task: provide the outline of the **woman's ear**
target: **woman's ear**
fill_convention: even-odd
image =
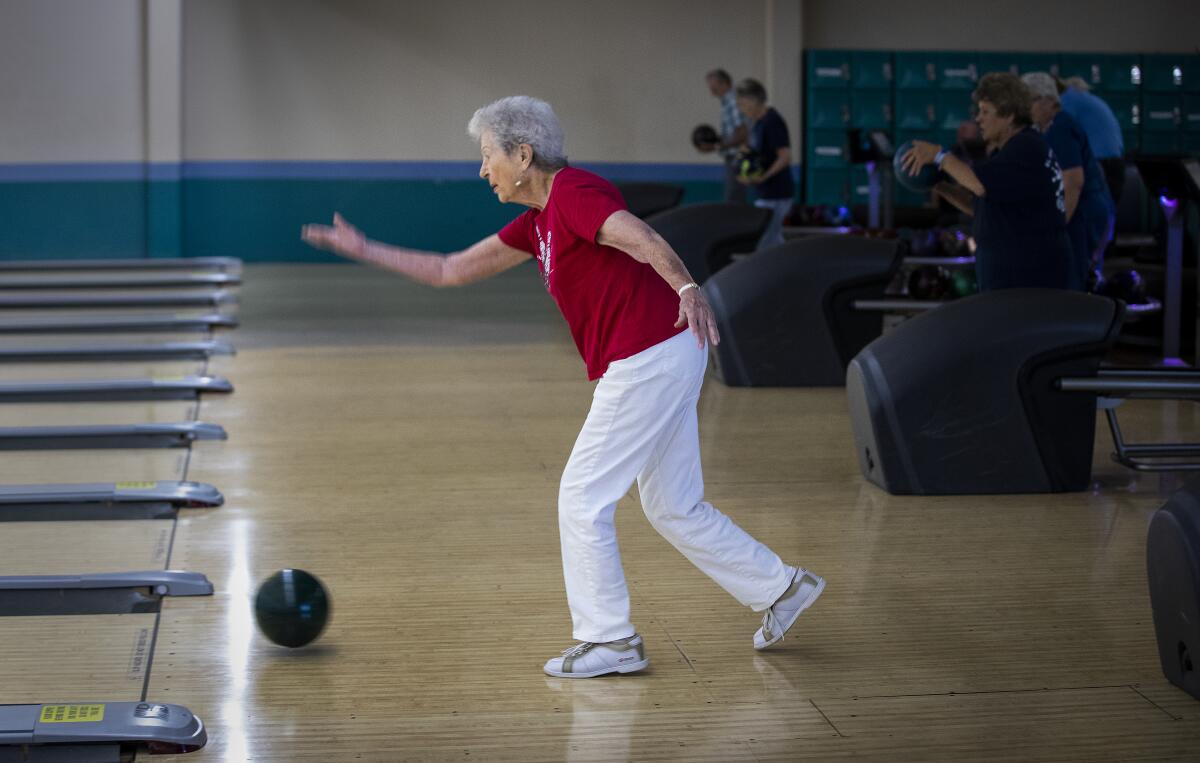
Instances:
[[[521,143],[518,148],[518,159],[522,167],[522,170],[526,170],[531,166],[533,159],[533,152],[532,148],[529,144]]]

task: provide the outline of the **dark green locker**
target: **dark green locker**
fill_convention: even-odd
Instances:
[[[889,89],[893,86],[894,76],[892,53],[880,51],[854,51],[851,55],[851,71],[850,84],[855,89]]]
[[[1200,55],[1184,56],[1184,75],[1183,88],[1186,93],[1200,94]]]
[[[850,123],[850,94],[848,90],[818,89],[809,90],[807,117],[808,129],[845,129]]]
[[[938,94],[932,91],[910,90],[908,91],[897,91],[895,95],[895,124],[897,129],[926,131],[934,129],[937,125],[937,110]]]
[[[1180,153],[1180,133],[1176,131],[1169,132],[1163,131],[1142,130],[1140,137],[1140,143],[1139,152],[1144,155],[1155,156],[1172,156]]]
[[[952,150],[957,143],[957,125],[955,129],[942,129],[935,131],[931,138],[931,142],[941,145],[944,149],[948,151]]]
[[[807,53],[807,84],[809,88],[846,88],[850,79],[851,63],[851,56],[848,51],[832,50],[814,50]]]
[[[1136,130],[1140,125],[1140,113],[1139,98],[1136,93],[1124,92],[1117,93],[1107,92],[1098,95],[1109,105],[1117,119],[1123,131]]]
[[[988,52],[978,54],[977,61],[979,77],[989,73],[998,72],[1009,73],[1015,75],[1019,74],[1018,53]]]
[[[1106,94],[1118,92],[1134,93],[1140,90],[1142,79],[1141,56],[1136,54],[1108,54],[1100,57],[1102,66],[1103,90]]]
[[[850,126],[863,129],[881,129],[890,130],[893,126],[892,94],[890,90],[862,90],[854,89],[851,94],[851,119]]]
[[[1058,54],[1040,53],[1016,53],[1015,56],[1020,74],[1035,72],[1047,72],[1053,75],[1057,75],[1059,67]]]
[[[1152,93],[1144,93],[1142,97],[1141,124],[1143,132],[1174,132],[1180,129],[1180,96],[1172,94]]]
[[[1191,132],[1184,132],[1181,137],[1183,154],[1184,153],[1194,157],[1200,156],[1200,132],[1193,131]]]
[[[1184,131],[1188,133],[1200,133],[1200,95],[1196,94],[1189,94],[1183,96],[1181,100],[1181,126]]]
[[[807,137],[807,166],[811,168],[832,169],[845,169],[847,165],[846,134],[844,130],[809,130]]]
[[[1180,54],[1148,54],[1143,56],[1142,74],[1143,80],[1143,91],[1151,93],[1170,93],[1181,92],[1184,88],[1184,74],[1183,67],[1187,56]]]
[[[1124,151],[1126,155],[1132,155],[1140,152],[1140,134],[1138,130],[1129,130],[1127,129],[1122,131],[1122,136],[1124,147]]]
[[[961,122],[971,120],[973,111],[973,105],[969,91],[947,91],[938,94],[936,109],[938,120],[938,127],[944,130],[956,131]]]
[[[1104,90],[1104,76],[1106,71],[1103,54],[1061,54],[1059,64],[1059,76],[1065,79],[1073,77],[1080,77],[1093,90]]]
[[[930,52],[896,52],[895,57],[895,86],[898,90],[929,89],[936,87],[938,71],[937,54]]]
[[[849,195],[849,202],[851,206],[858,205],[869,205],[869,179],[867,170],[864,165],[853,165],[849,171],[849,183],[848,187]]]
[[[848,202],[848,172],[845,168],[839,169],[825,169],[811,168],[807,171],[805,203],[809,205],[820,205],[845,206]]]
[[[978,59],[977,54],[970,52],[945,52],[937,54],[938,68],[938,87],[943,90],[972,91],[976,86],[978,78]]]

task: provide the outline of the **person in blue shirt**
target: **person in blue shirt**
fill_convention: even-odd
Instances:
[[[1057,82],[1062,110],[1075,118],[1087,135],[1091,149],[1102,169],[1114,204],[1119,204],[1125,181],[1125,166],[1123,137],[1120,124],[1111,108],[1105,101],[1091,92],[1087,83],[1081,77],[1072,77],[1064,81]]]
[[[1077,288],[1082,289],[1088,285],[1090,273],[1102,263],[1104,252],[1112,238],[1115,210],[1102,170],[1092,151],[1085,131],[1071,116],[1061,109],[1057,83],[1054,77],[1043,71],[1024,74],[1022,80],[1032,93],[1031,114],[1036,127],[1042,132],[1055,155],[1063,172],[1067,222],[1073,250]]]
[[[791,168],[791,152],[788,128],[781,115],[767,104],[767,94],[763,85],[756,80],[747,78],[738,83],[736,99],[738,107],[751,122],[748,144],[750,161],[754,166],[740,176],[740,181],[755,188],[757,197],[754,206],[771,209],[772,217],[757,245],[759,249],[783,243],[782,222],[792,205],[795,191]]]
[[[1071,249],[1066,227],[1062,171],[1041,134],[1032,128],[1031,94],[1021,80],[1010,73],[990,73],[981,78],[972,97],[977,106],[976,120],[990,152],[988,160],[974,168],[935,143],[917,140],[903,159],[903,169],[913,175],[933,163],[958,184],[941,182],[934,191],[973,217],[973,234],[976,244],[976,272],[980,291],[1008,288],[1034,287],[1068,289],[1073,285]]]

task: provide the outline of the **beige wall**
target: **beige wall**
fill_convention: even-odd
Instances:
[[[1055,2],[1048,0],[962,0],[953,3],[936,0],[853,0],[804,0],[804,45],[812,48],[1010,50],[1023,51],[1194,52],[1200,42],[1200,3],[1195,0],[1089,0],[1085,2]]]
[[[573,161],[688,162],[701,160],[687,142],[693,125],[717,119],[717,104],[704,88],[703,73],[714,66],[724,66],[736,77],[767,77],[766,11],[769,3],[796,28],[790,36],[793,53],[775,53],[799,61],[799,0],[759,0],[732,5],[724,0],[661,0],[657,2],[565,0],[487,3],[456,0],[428,3],[369,0],[185,0],[184,11],[184,153],[187,159],[473,160],[477,155],[465,136],[465,125],[475,108],[503,95],[523,93],[545,98],[555,106],[567,130],[567,150]],[[799,81],[797,72],[776,77],[790,97],[791,119],[798,119]]]
[[[403,0],[0,0],[0,163],[246,160],[475,160],[463,127],[475,107],[504,94],[525,92],[551,100],[567,127],[569,155],[577,162],[707,162],[689,148],[687,137],[695,123],[717,120],[716,102],[705,92],[702,74],[713,65],[763,80],[799,143],[801,39],[807,47],[1149,51],[1194,50],[1200,25],[1200,1],[1154,0],[1138,4],[1105,0],[1082,4],[1021,0],[958,3],[815,0],[639,0],[540,0],[488,3],[460,0],[426,3]]]
[[[0,0],[0,163],[115,162],[141,161],[144,154],[141,3],[137,0]]]

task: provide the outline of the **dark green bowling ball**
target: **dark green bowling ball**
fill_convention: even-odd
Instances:
[[[285,569],[275,573],[260,586],[255,599],[255,616],[258,626],[265,637],[276,644],[291,648],[301,647],[315,640],[320,634],[328,621],[331,609],[330,599],[321,582],[314,576],[305,571],[296,569]]]

